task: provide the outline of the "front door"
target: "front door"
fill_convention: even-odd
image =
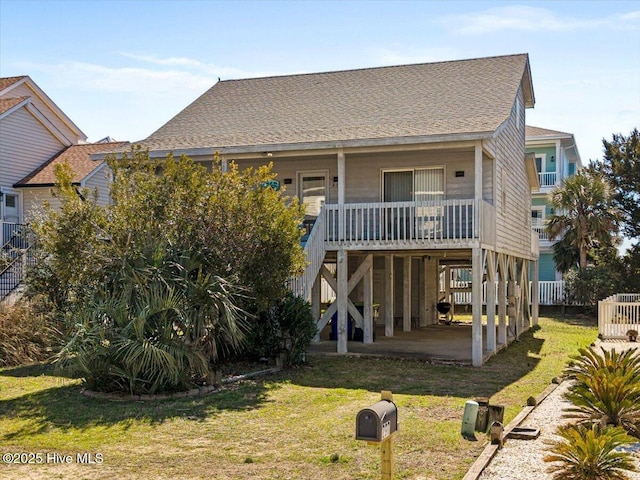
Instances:
[[[298,174],[298,196],[300,201],[305,207],[305,216],[304,221],[305,227],[309,234],[312,227],[327,199],[328,184],[327,180],[328,176],[328,172],[317,171],[312,172],[302,172]]]
[[[10,223],[20,223],[19,201],[19,197],[17,194],[9,193],[5,192],[3,196],[3,210],[2,221]]]

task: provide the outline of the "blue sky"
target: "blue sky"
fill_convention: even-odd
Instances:
[[[537,107],[527,111],[527,124],[574,133],[583,162],[602,157],[602,138],[618,132],[626,135],[635,127],[640,127],[640,1],[497,1],[440,2],[432,1],[254,2],[246,1],[46,1],[0,0],[0,76],[29,75],[93,141],[109,135],[119,140],[139,140],[152,133],[221,78],[227,79],[449,60],[529,52]]]

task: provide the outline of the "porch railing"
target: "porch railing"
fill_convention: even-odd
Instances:
[[[616,294],[598,302],[598,318],[599,334],[605,339],[623,339],[627,337],[627,332],[630,330],[640,331],[640,294]]]
[[[546,172],[544,173],[539,173],[539,179],[541,188],[542,187],[551,187],[556,185],[557,176],[556,172]]]
[[[2,222],[0,230],[2,243],[0,245],[0,301],[4,300],[13,290],[24,282],[27,267],[34,264],[33,251],[30,247],[29,229],[27,225],[15,223]]]
[[[363,246],[396,246],[404,244],[414,246],[419,243],[461,244],[473,239],[479,239],[481,234],[480,212],[482,208],[482,222],[493,220],[494,225],[485,231],[495,233],[495,207],[483,201],[481,209],[473,199],[435,201],[340,204],[325,204],[326,222],[324,228],[324,237],[328,247]]]
[[[532,230],[537,233],[539,240],[549,240],[549,236],[544,226],[534,226],[536,225],[532,226]]]
[[[303,273],[299,276],[291,280],[290,286],[293,293],[305,299],[310,299],[312,287],[323,263],[325,255],[325,245],[323,236],[325,229],[325,216],[326,214],[323,208],[313,225],[305,244],[304,251],[306,255],[307,265]]]
[[[565,281],[539,281],[538,298],[539,305],[560,305],[568,303],[565,297]],[[471,304],[471,291],[454,292],[454,303],[462,305],[467,305]],[[457,281],[453,287],[471,290],[471,282],[463,282]],[[486,305],[486,281],[482,286],[482,299],[483,305]],[[529,282],[529,298],[532,299],[532,282]],[[499,284],[496,282],[495,292]],[[498,301],[496,297],[496,306]]]

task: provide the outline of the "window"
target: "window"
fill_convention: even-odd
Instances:
[[[306,217],[316,218],[319,214],[326,201],[327,193],[327,174],[323,172],[304,172],[299,174],[299,198],[301,202],[306,208]]]
[[[544,223],[544,207],[532,207],[531,212],[531,219],[532,227],[535,227],[542,228]]]
[[[7,208],[16,208],[17,204],[17,195],[13,195],[7,194],[5,195],[6,201],[5,199],[5,204]]]
[[[383,201],[388,202],[416,201],[420,202],[424,201],[443,200],[445,193],[444,167],[438,167],[436,168],[416,169],[400,171],[389,171],[383,172]]]

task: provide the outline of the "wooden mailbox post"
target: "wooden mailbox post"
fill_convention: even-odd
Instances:
[[[392,392],[388,391],[382,391],[380,401],[368,408],[361,410],[356,417],[356,439],[367,441],[369,445],[377,446],[380,445],[381,451],[381,480],[392,480],[394,468],[393,445],[394,438],[397,431],[397,408],[393,400]]]

